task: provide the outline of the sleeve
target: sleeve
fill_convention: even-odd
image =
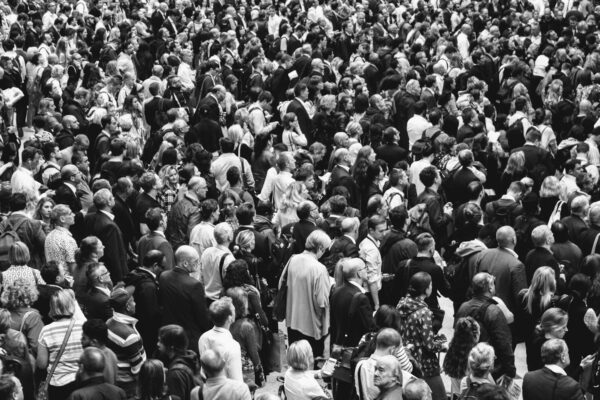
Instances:
[[[302,147],[307,146],[308,142],[306,136],[302,133],[298,134],[294,134],[292,137],[292,139],[295,145],[300,146]]]
[[[439,200],[437,198],[431,197],[426,201],[427,209],[430,218],[430,222],[432,227],[434,231],[438,231],[446,226],[450,219],[447,215],[443,213],[443,210]]]
[[[329,279],[329,275],[325,267],[321,266],[323,270],[318,275],[315,280],[314,287],[314,296],[315,304],[320,308],[328,308],[329,306],[330,283]]]
[[[40,315],[38,312],[32,312],[25,321],[28,328],[26,336],[27,336],[27,342],[28,346],[35,354],[37,351],[37,346],[39,337],[44,325]]]
[[[365,328],[367,332],[373,332],[376,330],[376,326],[375,321],[373,315],[373,309],[371,306],[369,299],[366,294],[362,294],[364,295],[359,296],[360,302],[358,306],[358,318],[360,319],[361,325]]]
[[[450,297],[451,293],[451,288],[450,284],[446,278],[441,268],[438,268],[435,273],[438,283],[437,288],[440,294],[444,296],[445,297]]]
[[[174,255],[172,247],[168,242],[164,242],[159,246],[159,250],[164,254],[165,260],[166,266],[165,264],[166,269],[172,269],[175,265]],[[141,257],[143,255],[137,254]]]
[[[363,244],[370,239],[364,239],[360,246],[360,255],[364,260],[366,264],[367,270],[368,284],[376,283],[380,279],[379,272],[377,269],[376,264],[378,254],[374,254],[379,250],[370,246],[368,243],[363,245]]]
[[[253,312],[258,315],[260,322],[264,325],[268,325],[268,320],[266,315],[264,311],[261,306],[260,299],[258,292],[254,290],[250,290],[248,297],[249,305],[249,309]]]
[[[184,392],[188,386],[186,382],[188,375],[183,368],[172,368],[166,371],[166,385],[168,389],[168,393],[172,396],[176,396],[181,399],[185,399],[188,394]]]
[[[208,331],[211,327],[209,322],[207,318],[208,312],[206,303],[204,287],[199,281],[195,288],[193,291],[194,296],[192,298],[193,303],[192,306],[195,315],[198,321],[197,321],[201,331],[203,332]]]
[[[420,312],[421,314],[421,328],[420,328],[422,343],[421,342],[422,347],[430,352],[434,353],[438,352],[442,350],[442,346],[440,342],[435,341],[434,336],[432,325],[432,312],[428,309],[424,309],[426,310]]]
[[[263,201],[268,201],[270,198],[273,190],[274,180],[276,173],[274,169],[268,169],[266,177],[260,194],[258,197]]]
[[[123,348],[123,356],[129,361],[131,368],[132,374],[137,375],[140,371],[142,365],[146,360],[146,354],[143,346],[141,337],[137,334],[132,334],[126,339],[125,344]]]
[[[355,377],[355,389],[358,394],[361,385],[363,389],[360,398],[365,399],[375,399],[379,394],[379,390],[373,383],[373,379],[374,375],[372,371],[367,367],[368,360],[360,361],[356,368]]]
[[[246,322],[243,331],[243,337],[245,341],[244,346],[249,356],[253,363],[255,368],[261,364],[261,360],[259,356],[258,349],[257,339],[253,325],[251,322]]]
[[[516,370],[514,360],[514,355],[512,347],[512,338],[510,329],[502,311],[496,306],[492,305],[488,308],[485,318],[486,324],[488,327],[489,342],[496,351],[498,371],[501,376],[503,374],[509,377],[514,378],[516,374]]]
[[[201,222],[201,218],[200,211],[197,207],[190,215],[188,218],[188,224],[187,228],[186,235],[189,239],[189,235],[193,228]]]
[[[525,268],[523,264],[519,262],[519,265],[511,271],[511,280],[513,291],[513,298],[515,303],[518,303],[519,293],[521,290],[527,288],[527,281],[526,277]]]
[[[244,382],[243,374],[242,369],[241,352],[241,348],[239,343],[235,342],[232,347],[237,347],[234,349],[229,349],[232,356],[228,361],[226,365],[226,375],[231,379],[240,382]]]
[[[413,368],[413,366],[408,357],[405,350],[404,346],[398,346],[396,349],[395,354],[394,354],[398,360],[400,364],[400,366],[403,371],[412,372]]]
[[[243,164],[245,177],[245,181],[249,187],[254,188],[255,186],[255,182],[251,167],[247,160],[245,158],[241,157],[240,159]]]

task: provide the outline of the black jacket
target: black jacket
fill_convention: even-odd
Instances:
[[[156,345],[158,338],[158,331],[160,327],[161,316],[161,312],[159,300],[159,293],[158,280],[148,271],[138,267],[126,276],[124,281],[127,286],[133,286],[135,290],[133,294],[136,305],[136,309],[135,316],[138,320],[136,327],[142,338],[146,354],[152,355],[156,349]]]
[[[476,319],[482,329],[479,340],[481,342],[487,342],[494,348],[497,359],[493,373],[494,378],[497,378],[504,374],[514,378],[516,374],[515,361],[512,346],[512,337],[510,329],[502,311],[491,298],[480,296],[482,297],[476,297],[464,303],[455,315],[455,321],[463,317],[470,316]],[[486,304],[490,304],[484,312],[483,312]]]
[[[583,392],[578,382],[570,377],[555,373],[546,367],[541,369],[526,373],[523,382],[523,398],[529,400],[546,400],[550,399],[557,400],[583,400],[584,396]]]
[[[97,318],[106,321],[113,316],[113,312],[109,302],[109,296],[95,287],[88,290],[82,300],[82,310],[87,318],[88,319],[92,319]]]
[[[128,271],[127,260],[127,253],[122,236],[121,231],[115,222],[109,218],[109,216],[100,211],[87,214],[84,218],[86,235],[91,236],[97,236],[105,246],[106,250],[102,260],[111,274],[112,281],[115,283],[122,281]]]
[[[199,363],[197,355],[193,352],[188,350],[184,355],[177,355],[170,363],[166,375],[166,382],[168,389],[168,393],[171,395],[176,396],[182,400],[190,400],[190,394],[192,390],[198,384],[193,377],[198,374],[198,367]],[[195,343],[195,347],[197,347],[197,343]]]
[[[361,292],[359,288],[353,284],[345,283],[344,285],[333,292],[330,299],[331,315],[331,340],[333,344],[349,347],[357,346],[361,338],[364,334],[375,330],[375,322],[373,316],[373,310],[366,294],[363,293],[356,295]]]
[[[293,250],[294,254],[298,254],[303,252],[305,248],[305,244],[306,240],[311,233],[319,228],[315,224],[309,221],[305,220],[299,220],[293,227],[292,232],[292,236],[294,240]]]
[[[81,387],[73,392],[71,394],[67,399],[70,400],[102,400],[106,399],[117,400],[124,400],[127,398],[124,390],[112,384],[105,382],[103,376],[91,378],[85,381],[81,382]]]
[[[204,288],[201,282],[190,276],[188,272],[179,267],[176,267],[172,270],[166,271],[161,274],[159,278],[159,287],[160,301],[163,307],[162,325],[175,324],[182,326],[185,330],[188,336],[189,342],[189,349],[193,350],[197,349],[199,339],[202,334],[211,328],[211,324],[209,320]]]

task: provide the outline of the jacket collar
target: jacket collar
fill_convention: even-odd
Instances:
[[[116,312],[113,312],[113,320],[117,322],[134,326],[138,321],[136,318],[120,313]]]

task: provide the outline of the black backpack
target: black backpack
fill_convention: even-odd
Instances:
[[[496,109],[499,114],[508,114],[510,110],[513,94],[514,89],[519,82],[516,78],[512,83],[509,84],[507,83],[508,79],[501,84],[496,97]]]
[[[521,147],[525,144],[524,127],[522,121],[525,117],[522,117],[514,122],[513,124],[509,126],[506,132],[506,137],[508,144],[510,150]]]

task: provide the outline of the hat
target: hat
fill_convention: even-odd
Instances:
[[[120,287],[113,290],[110,296],[109,302],[111,307],[115,309],[123,309],[131,297],[131,295],[124,287]]]

